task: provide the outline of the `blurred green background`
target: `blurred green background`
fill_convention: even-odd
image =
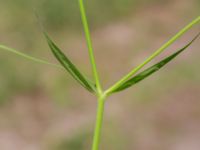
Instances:
[[[91,145],[96,109],[96,100],[73,80],[65,71],[32,62],[0,49],[0,150],[89,150]],[[200,99],[199,40],[197,40],[189,49],[166,67],[151,77],[126,91],[111,97],[107,103],[101,146],[101,150],[200,150]],[[85,0],[98,66],[101,78],[105,88],[111,85],[132,69],[185,25],[199,15],[200,0]],[[91,70],[78,7],[78,0],[0,0],[0,43],[17,49],[33,56],[57,63],[51,53],[41,32],[35,13],[39,14],[41,20],[53,39],[65,52],[82,71],[91,77]],[[199,31],[199,26],[196,26],[156,59],[152,63],[181,47]]]

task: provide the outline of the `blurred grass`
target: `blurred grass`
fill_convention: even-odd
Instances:
[[[33,67],[30,67],[33,69],[30,69],[29,74],[28,76],[26,72],[27,68],[29,71],[29,67],[23,66],[24,65],[19,63],[21,62],[16,62],[12,60],[13,61],[8,61],[9,56],[7,55],[2,55],[0,56],[5,56],[1,58],[0,69],[1,67],[0,80],[0,103],[2,104],[4,103],[6,99],[8,99],[14,95],[21,92],[28,92],[32,91],[36,86],[37,88],[37,81],[38,79],[36,74],[37,74]],[[16,67],[16,63],[21,67]]]
[[[88,140],[91,139],[92,139],[91,136],[91,132],[87,132],[87,130],[86,130],[82,132],[77,133],[79,134],[74,134],[72,137],[68,138],[64,138],[60,139],[56,142],[55,141],[52,143],[56,144],[54,145],[53,146],[51,142],[50,145],[48,149],[49,150],[67,150],[65,149],[70,150],[82,150],[89,149],[88,144],[89,146]]]
[[[61,0],[57,1],[53,0],[14,0],[9,0],[2,2],[2,7],[6,8],[6,12],[13,13],[16,15],[20,15],[20,18],[16,17],[12,18],[13,20],[13,25],[20,23],[31,17],[23,12],[29,11],[34,13],[34,11],[38,11],[45,21],[47,25],[53,30],[62,30],[63,28],[70,27],[70,29],[76,29],[81,27],[79,10],[78,6],[78,2],[73,0]],[[142,5],[146,5],[150,4],[151,5],[161,3],[161,4],[165,3],[169,3],[171,1],[158,0],[154,0],[150,1],[146,0],[108,0],[110,1],[104,0],[96,0],[94,1],[90,0],[85,1],[87,9],[89,19],[92,26],[101,26],[105,24],[113,21],[117,19],[118,20],[126,16],[131,13],[133,13]]]

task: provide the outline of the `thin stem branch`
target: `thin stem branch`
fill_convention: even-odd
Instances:
[[[100,142],[101,132],[103,120],[104,112],[105,102],[105,98],[107,97],[103,96],[100,96],[98,99],[97,113],[96,120],[96,124],[94,132],[94,136],[93,141],[92,150],[99,150],[99,146]]]
[[[60,65],[51,63],[41,59],[36,58],[21,52],[12,48],[7,47],[3,45],[0,45],[0,49],[2,49],[13,53],[20,56],[35,62],[43,64],[50,65],[55,67],[65,69]]]
[[[102,91],[99,78],[96,65],[95,60],[93,49],[91,37],[88,23],[85,10],[83,2],[83,0],[79,0],[79,5],[81,14],[82,22],[83,22],[84,30],[86,38],[88,48],[89,52],[90,60],[92,65],[93,73],[95,80],[98,92],[98,94],[102,93]]]
[[[116,83],[112,86],[106,91],[107,94],[111,93],[111,92],[120,86],[125,82],[131,77],[135,74],[148,63],[157,56],[161,53],[172,44],[186,32],[190,29],[195,25],[199,23],[200,21],[200,16],[198,17],[186,26],[174,36],[167,42],[161,47],[157,50],[149,57],[142,63],[139,65],[129,73]]]

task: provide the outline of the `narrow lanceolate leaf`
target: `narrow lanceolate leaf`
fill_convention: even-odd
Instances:
[[[49,46],[54,55],[57,59],[67,71],[71,74],[74,79],[78,81],[81,85],[91,92],[95,92],[96,90],[95,84],[84,76],[77,68],[67,57],[54,43],[49,37],[46,33],[44,33]]]
[[[164,66],[171,61],[182,52],[188,48],[199,36],[200,34],[200,32],[197,36],[185,46],[181,49],[176,52],[168,57],[164,59],[158,63],[148,68],[132,78],[127,81],[117,88],[112,91],[111,93],[118,92],[126,89],[139,82],[143,80],[149,76],[156,72]]]

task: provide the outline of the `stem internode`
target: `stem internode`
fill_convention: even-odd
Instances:
[[[100,95],[98,99],[97,114],[96,119],[96,123],[94,132],[94,136],[93,141],[92,150],[99,150],[99,146],[100,142],[101,133],[103,121],[104,112],[105,102],[106,96],[102,95]]]

